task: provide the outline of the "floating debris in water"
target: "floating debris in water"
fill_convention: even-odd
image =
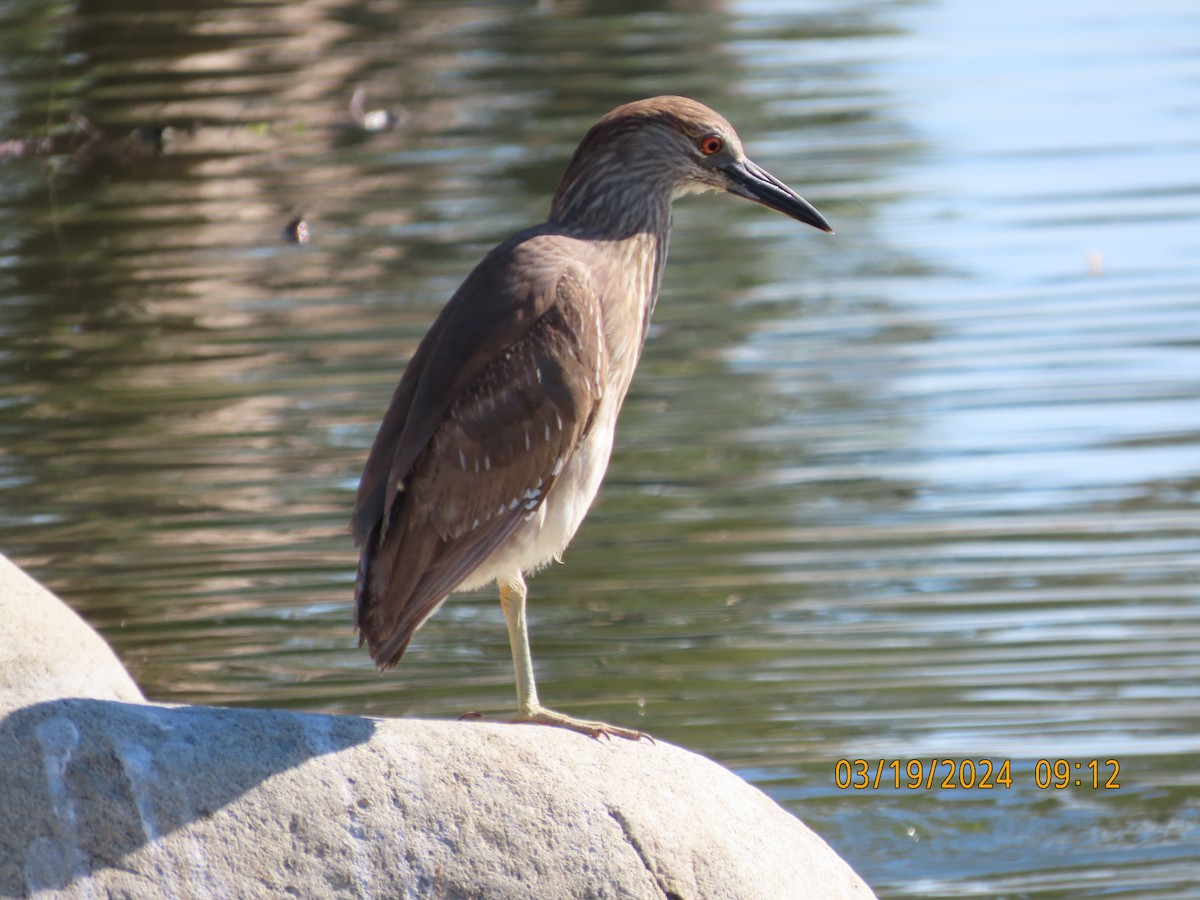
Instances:
[[[150,121],[124,133],[105,130],[80,113],[74,113],[69,116],[69,124],[56,128],[51,134],[0,140],[0,163],[31,156],[37,156],[52,159],[69,157],[77,166],[87,166],[98,163],[114,163],[120,165],[134,165],[143,161],[164,156],[168,148],[168,143],[175,135],[194,136],[201,127],[197,122],[189,126],[172,126],[164,122]]]
[[[355,90],[350,102],[349,111],[354,124],[365,131],[372,132],[379,132],[391,130],[408,121],[409,115],[406,109],[400,105],[389,109],[366,110],[366,91],[364,86],[360,85]]]
[[[303,244],[308,242],[310,237],[308,224],[306,220],[303,216],[297,216],[290,220],[283,230],[283,238],[289,243]]]

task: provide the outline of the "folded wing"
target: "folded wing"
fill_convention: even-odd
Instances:
[[[381,668],[396,664],[418,627],[434,612],[447,595],[485,563],[521,525],[534,518],[590,427],[600,396],[604,355],[598,303],[585,276],[568,269],[540,297],[519,296],[484,318],[512,324],[507,328],[488,330],[489,346],[464,347],[447,339],[459,311],[444,312],[410,363],[373,449],[360,488],[353,526],[363,548],[356,593],[356,626]],[[512,284],[496,286],[512,292]]]

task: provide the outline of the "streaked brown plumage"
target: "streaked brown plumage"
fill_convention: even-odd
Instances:
[[[670,232],[672,200],[686,193],[724,189],[831,232],[822,216],[795,192],[745,158],[735,131],[719,114],[683,97],[657,97],[617,107],[587,133],[560,180],[547,222],[507,239],[485,257],[446,305],[415,352],[396,390],[366,462],[351,527],[362,554],[356,590],[356,627],[380,668],[398,663],[415,632],[451,592],[498,582],[512,646],[520,720],[559,725],[588,733],[640,737],[637,731],[568,717],[540,707],[534,683],[525,624],[525,575],[558,558],[583,520],[607,468],[616,421],[640,354],[658,290]]]

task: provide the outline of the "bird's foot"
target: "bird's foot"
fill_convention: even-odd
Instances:
[[[532,723],[564,728],[584,734],[597,739],[602,738],[609,739],[614,736],[638,742],[644,738],[653,744],[654,740],[651,736],[638,730],[621,727],[598,721],[577,719],[539,706],[524,713],[512,721],[518,723]]]
[[[652,744],[656,743],[653,737],[647,733],[598,721],[578,719],[541,707],[506,722],[516,724],[539,724],[570,729],[597,739],[602,738],[609,739],[614,736],[634,741],[646,740]],[[488,718],[476,711],[468,711],[458,717],[459,721],[474,721]]]

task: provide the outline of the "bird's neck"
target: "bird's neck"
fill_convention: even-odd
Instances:
[[[625,394],[642,351],[656,302],[668,248],[670,219],[668,210],[667,224],[662,233],[646,231],[611,240],[587,240],[593,259],[591,274],[600,297],[606,345],[611,369],[611,386],[618,404]]]
[[[581,165],[577,159],[565,173],[554,198],[548,224],[556,230],[586,242],[597,256],[592,275],[600,280],[612,364],[623,373],[615,379],[622,397],[640,355],[655,305],[671,232],[673,185],[659,182],[662,174],[652,169],[639,170],[638,162],[600,157]]]
[[[636,350],[639,357],[649,330],[650,322],[656,303],[668,250],[670,231],[670,211],[668,210],[665,232],[655,236],[645,235],[645,249],[644,266],[641,285],[645,293],[642,308],[642,327],[641,342]]]
[[[665,180],[660,172],[627,160],[617,160],[606,157],[583,164],[575,161],[564,174],[554,197],[548,222],[570,233],[596,240],[618,240],[641,234],[653,235],[665,242],[670,232],[673,185]]]

